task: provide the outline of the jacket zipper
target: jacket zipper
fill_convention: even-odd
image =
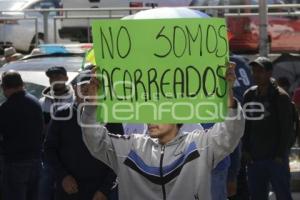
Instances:
[[[161,186],[162,186],[163,200],[166,200],[166,196],[165,185],[163,182],[163,162],[164,154],[165,146],[162,146],[161,149],[160,165],[160,176],[162,181]]]

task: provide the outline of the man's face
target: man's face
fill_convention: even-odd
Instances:
[[[60,91],[65,90],[65,83],[67,82],[68,78],[68,77],[62,74],[54,74],[49,77],[49,81],[54,92],[55,91]]]
[[[271,77],[272,72],[271,71],[267,71],[262,67],[258,65],[254,64],[252,67],[252,73],[255,83],[260,86],[263,85],[264,85],[268,84]]]
[[[150,137],[155,138],[162,138],[168,135],[173,132],[177,128],[176,124],[148,124],[148,132],[150,136]]]

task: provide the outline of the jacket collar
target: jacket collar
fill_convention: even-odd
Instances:
[[[53,90],[52,92],[51,87],[49,87],[45,88],[42,92],[42,95],[46,98],[52,99],[56,99],[53,97],[55,96]],[[73,90],[70,86],[66,86],[66,92],[62,95],[60,96],[72,96],[74,94]]]

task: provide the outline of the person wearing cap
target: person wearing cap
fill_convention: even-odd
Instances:
[[[51,118],[51,114],[54,114],[58,107],[64,105],[64,103],[72,103],[74,100],[74,93],[72,88],[66,85],[66,83],[68,80],[67,72],[65,68],[61,66],[54,66],[49,68],[46,72],[46,76],[49,78],[49,82],[51,86],[46,88],[42,93],[43,96],[40,101],[42,105],[43,111],[44,112],[45,124],[48,124]]]
[[[53,66],[46,70],[46,75],[49,79],[50,87],[45,88],[42,93],[42,97],[39,102],[41,103],[44,116],[44,123],[45,125],[43,137],[45,138],[46,136],[48,125],[50,121],[57,109],[67,103],[73,103],[75,99],[74,94],[72,87],[65,85],[68,80],[67,72],[65,68],[61,66]],[[43,158],[43,163],[42,176],[40,182],[39,194],[39,198],[45,200],[53,200],[54,183],[54,179],[53,170]]]
[[[116,178],[116,176],[112,170],[106,165],[100,161],[92,157],[87,148],[84,144],[82,138],[82,131],[77,119],[80,113],[81,113],[79,105],[84,102],[83,96],[87,93],[90,75],[82,73],[77,78],[74,87],[76,102],[66,104],[58,109],[55,114],[55,118],[50,121],[48,132],[45,142],[45,156],[47,161],[54,170],[56,183],[55,194],[55,200],[106,200],[110,193]]]
[[[273,68],[272,63],[267,57],[259,57],[250,63],[254,81],[256,85],[248,89],[244,95],[244,109],[246,109],[246,120],[245,131],[243,139],[243,155],[247,161],[247,170],[249,190],[251,199],[260,200],[267,200],[269,192],[269,184],[271,184],[277,200],[292,200],[290,189],[289,153],[290,143],[290,139],[292,131],[292,109],[290,99],[287,93],[280,87],[276,83],[271,77]]]
[[[4,200],[37,200],[39,174],[41,162],[42,130],[43,132],[43,116],[41,107],[38,100],[24,89],[24,83],[19,73],[15,71],[7,71],[2,74],[1,86],[4,94],[7,99],[0,107],[0,134],[3,139],[2,144],[4,155],[4,164],[2,184],[2,192]]]
[[[24,56],[21,54],[16,52],[16,49],[13,47],[9,47],[4,49],[4,56],[0,61],[0,67],[5,64],[7,63],[21,59]]]

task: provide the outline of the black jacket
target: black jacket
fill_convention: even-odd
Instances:
[[[246,118],[245,133],[243,139],[243,150],[250,155],[253,160],[262,160],[279,158],[283,158],[287,156],[289,149],[292,130],[292,110],[290,98],[285,91],[274,83],[270,82],[267,95],[263,96],[259,95],[257,86],[253,86],[245,92],[244,99],[244,106],[247,110],[259,108],[255,106],[245,106],[246,103],[252,102],[261,103],[264,107],[264,112],[246,112]],[[263,119],[256,120],[252,117],[258,117],[263,115]],[[249,119],[250,116],[253,119]]]
[[[0,110],[0,133],[3,137],[3,142],[2,142],[4,157],[6,161],[10,161],[12,162],[24,160],[40,159],[42,142],[43,120],[43,115],[41,107],[38,100],[30,94],[24,91],[21,91],[16,93],[11,96],[1,105]]]
[[[45,154],[46,160],[54,170],[58,183],[67,175],[71,175],[79,182],[93,182],[99,185],[99,190],[107,195],[116,178],[116,176],[112,170],[108,166],[91,156],[82,139],[82,133],[81,128],[78,124],[77,119],[77,106],[69,104],[67,104],[58,110],[55,116],[59,118],[66,118],[69,116],[72,118],[64,120],[52,119],[49,125],[48,132],[45,143]]]

